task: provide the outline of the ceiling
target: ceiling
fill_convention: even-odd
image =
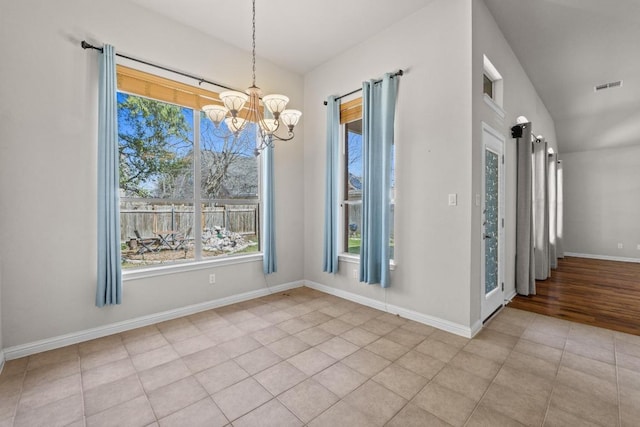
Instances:
[[[638,50],[640,41],[640,0],[484,0],[555,122],[560,153],[636,145],[640,144],[640,55]],[[623,86],[595,92],[593,86],[623,79]]]
[[[640,55],[637,50],[640,39],[640,0],[484,0],[554,119],[560,153],[640,144]],[[427,5],[431,0],[376,0],[374,8],[369,0],[258,0],[256,7],[257,55],[290,70],[303,74]],[[242,49],[251,50],[251,0],[130,0],[139,5],[197,29]],[[593,86],[623,79],[623,86],[595,92]]]

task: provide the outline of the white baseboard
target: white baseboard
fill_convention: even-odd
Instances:
[[[505,303],[511,302],[511,301],[517,294],[516,290],[514,289],[510,294],[505,297]]]
[[[11,360],[54,349],[138,328],[216,308],[304,286],[304,281],[298,281],[262,288],[257,290],[183,307],[102,326],[29,343],[6,348],[0,352],[0,360]]]
[[[625,262],[640,263],[640,258],[632,258],[620,257],[604,255],[586,254],[576,253],[565,252],[564,256],[593,259],[594,259]]]
[[[0,374],[1,376],[4,367],[5,361],[5,357],[4,350],[0,349]]]
[[[334,288],[311,281],[305,280],[304,282],[305,286],[345,299],[370,307],[393,314],[396,314],[404,318],[412,320],[467,338],[472,338],[482,327],[482,322],[478,321],[471,327],[466,326],[397,306],[392,305],[373,299],[342,290]]]

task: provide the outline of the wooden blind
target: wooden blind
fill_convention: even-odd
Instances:
[[[219,99],[218,93],[154,75],[127,67],[120,65],[116,65],[118,90],[128,93],[142,96],[199,110],[205,105],[214,104],[222,105]]]
[[[352,100],[340,105],[340,123],[342,124],[354,121],[362,118],[362,98],[359,98]]]

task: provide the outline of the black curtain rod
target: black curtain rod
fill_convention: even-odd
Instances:
[[[238,91],[237,89],[233,88],[214,82],[207,80],[203,78],[172,69],[143,60],[131,57],[120,53],[116,53],[116,57],[117,56],[140,63],[160,69],[198,81],[198,84],[206,83],[225,89],[229,90]],[[93,49],[98,51],[103,52],[103,48],[94,46],[90,44],[83,40],[81,43],[81,47],[84,49]]]
[[[339,96],[335,98],[335,100],[339,100],[340,99],[356,93],[363,90],[360,88],[354,90],[350,92]],[[390,77],[402,76],[405,72],[401,69],[395,73]],[[381,79],[374,81],[374,84],[379,83],[383,80]],[[327,101],[324,101],[323,104],[326,105],[328,104]]]

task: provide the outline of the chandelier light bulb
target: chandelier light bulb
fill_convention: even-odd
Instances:
[[[218,105],[206,105],[202,107],[202,109],[210,120],[214,123],[217,128],[225,118],[229,110],[225,107]]]

